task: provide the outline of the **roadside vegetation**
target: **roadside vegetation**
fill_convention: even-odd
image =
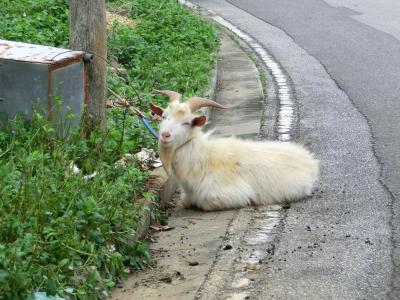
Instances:
[[[52,296],[68,299],[103,299],[130,268],[142,269],[150,260],[148,246],[145,242],[129,243],[128,238],[136,231],[144,206],[135,200],[139,198],[154,200],[155,196],[143,188],[150,175],[136,164],[128,168],[116,167],[114,163],[127,153],[137,153],[143,148],[156,148],[156,142],[141,124],[137,117],[127,115],[122,109],[108,109],[106,133],[94,130],[87,138],[82,139],[82,128],[77,128],[62,136],[46,118],[36,112],[31,122],[26,122],[17,117],[13,120],[1,121],[0,142],[0,299],[48,299]],[[136,107],[146,113],[150,100],[164,105],[162,97],[150,94],[153,88],[178,90],[186,95],[202,94],[208,85],[209,74],[213,67],[218,43],[214,30],[211,26],[173,0],[116,0],[107,2],[108,9],[112,16],[109,26],[109,60],[115,68],[110,68],[108,82],[111,89],[134,103]],[[18,41],[63,47],[68,47],[68,0],[1,0],[0,5],[0,38]],[[76,175],[70,167],[73,162],[81,170]],[[95,171],[98,175],[90,179],[83,177]],[[67,115],[63,121],[67,122],[73,115]]]

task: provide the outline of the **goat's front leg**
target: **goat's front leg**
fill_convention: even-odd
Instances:
[[[188,194],[183,191],[181,193],[181,202],[184,208],[187,209],[192,207],[193,206],[190,200],[190,198]]]

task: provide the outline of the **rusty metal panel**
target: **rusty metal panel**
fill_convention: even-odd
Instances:
[[[84,102],[84,87],[85,89],[84,80],[84,63],[73,63],[61,68],[55,70],[50,73],[50,80],[52,95],[59,96],[62,98],[63,104],[62,112],[65,113],[67,112],[67,107],[69,107],[74,114],[78,116],[82,113]],[[79,123],[79,118],[73,120],[74,125]],[[79,101],[76,100],[78,97]]]
[[[0,39],[0,59],[3,59],[17,61],[23,61],[31,63],[54,64],[65,60],[70,61],[77,60],[81,59],[85,52],[79,51],[72,51],[69,49],[58,48],[46,46],[30,44],[18,42],[9,41]]]
[[[0,113],[4,113],[9,117],[13,117],[16,113],[20,113],[27,119],[31,119],[33,108],[42,112],[51,111],[54,105],[54,96],[59,96],[63,101],[63,106],[62,110],[65,114],[67,106],[71,108],[73,113],[79,116],[82,114],[86,95],[87,83],[86,67],[83,61],[84,52],[37,45],[0,40]],[[79,124],[79,118],[73,122]]]
[[[22,62],[6,60],[0,60],[0,112],[12,117],[18,112],[22,114],[25,118],[29,119],[32,114],[33,105],[38,110],[44,113],[47,109],[48,89],[47,85],[48,77],[48,69],[46,65],[40,64],[33,64]]]

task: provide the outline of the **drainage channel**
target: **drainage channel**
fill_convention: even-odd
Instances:
[[[285,142],[290,141],[292,137],[291,133],[294,122],[294,93],[290,84],[290,80],[279,63],[253,38],[226,20],[219,16],[214,16],[212,19],[232,32],[251,47],[261,60],[267,69],[271,74],[274,82],[277,87],[277,94],[279,106],[278,119],[277,123],[278,139]]]

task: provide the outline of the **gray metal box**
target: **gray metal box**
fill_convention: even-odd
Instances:
[[[55,117],[55,101],[56,97],[61,97],[63,105],[62,110],[63,115],[67,111],[67,107],[71,108],[72,112],[78,116],[72,123],[78,124],[84,108],[84,104],[87,103],[87,74],[85,64],[83,60],[84,52],[30,44],[0,40],[0,114],[5,114],[9,117],[13,117],[16,113],[20,113],[25,119],[31,119],[33,110],[34,109],[43,113],[50,112],[53,120]]]

